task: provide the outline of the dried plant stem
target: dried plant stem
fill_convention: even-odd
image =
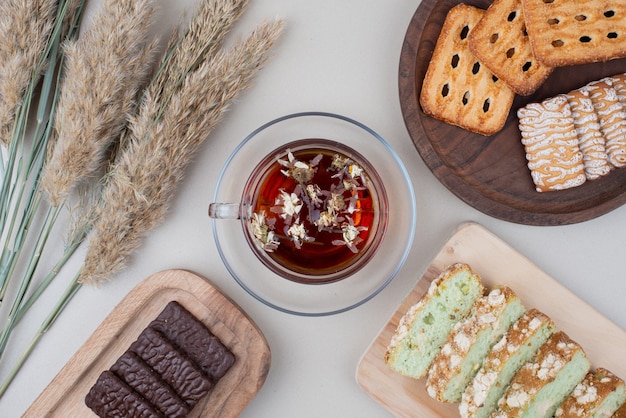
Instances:
[[[23,101],[24,95],[27,89],[35,84],[45,65],[45,51],[54,26],[58,1],[52,0],[4,0],[0,4],[0,143],[9,144],[16,114]]]
[[[53,107],[56,116],[54,126],[57,139],[43,172],[41,187],[48,195],[50,205],[33,247],[33,252],[27,257],[27,266],[12,304],[7,323],[0,335],[0,358],[18,317],[18,311],[24,312],[25,306],[31,306],[34,300],[23,306],[24,299],[32,281],[41,254],[61,209],[73,186],[82,180],[95,175],[104,164],[106,152],[113,141],[118,138],[125,125],[127,115],[132,111],[138,93],[146,83],[156,43],[148,44],[148,29],[155,10],[151,0],[107,0],[102,11],[97,14],[91,28],[77,41],[69,41],[64,48],[67,64],[58,105]],[[7,278],[11,276],[22,249],[21,243],[11,255],[11,265],[7,272]],[[36,299],[55,276],[49,274],[32,297]],[[71,244],[68,249],[77,248]],[[69,258],[64,255],[61,260]]]
[[[23,365],[30,355],[43,335],[48,331],[65,307],[71,300],[80,288],[81,286],[77,281],[77,279],[80,274],[80,271],[70,283],[53,309],[43,322],[33,338],[0,386],[0,397],[2,397]]]
[[[222,51],[204,62],[197,70],[189,74],[180,88],[172,97],[164,112],[160,114],[161,104],[149,95],[145,97],[138,116],[131,121],[129,142],[114,165],[107,179],[100,203],[96,210],[96,221],[91,235],[83,269],[79,281],[85,283],[100,283],[122,268],[130,255],[140,244],[142,236],[162,222],[177,185],[198,148],[221,118],[233,98],[248,85],[265,60],[269,51],[279,36],[282,22],[265,22],[245,40],[232,47],[229,51]]]

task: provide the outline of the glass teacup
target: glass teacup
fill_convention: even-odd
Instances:
[[[361,154],[339,142],[326,139],[300,139],[283,145],[271,152],[258,163],[245,183],[240,202],[214,202],[209,205],[209,216],[216,219],[237,219],[241,224],[248,246],[262,263],[281,277],[300,283],[326,283],[338,281],[355,273],[369,261],[381,243],[387,227],[388,201],[384,186],[377,172]]]

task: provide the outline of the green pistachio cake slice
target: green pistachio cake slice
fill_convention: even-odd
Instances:
[[[489,294],[478,299],[470,315],[455,325],[446,342],[435,358],[428,372],[426,387],[428,394],[439,401],[452,403],[460,401],[466,388],[479,369],[490,350],[511,326],[525,311],[523,304],[513,290],[505,286],[499,286],[492,289]]]
[[[498,409],[491,418],[509,418],[513,417],[534,418],[552,418],[556,410],[569,394],[584,378],[590,369],[591,365],[583,349],[562,331],[558,331],[550,337],[540,349],[532,360],[521,367],[515,375],[502,398],[498,402]]]
[[[467,264],[457,263],[448,268],[432,281],[425,296],[408,310],[401,319],[397,328],[388,346],[384,360],[390,368],[404,375],[418,379],[425,376],[433,360],[441,348],[456,323],[467,316],[478,298],[484,294],[484,288],[479,276],[475,274]]]
[[[462,418],[489,418],[497,406],[497,402],[501,398],[514,375],[526,362],[530,361],[539,349],[556,330],[555,324],[548,316],[533,308],[524,313],[510,328],[500,340],[491,349],[477,374],[470,383],[463,394],[459,406],[459,411]]]
[[[626,402],[625,382],[608,370],[603,368],[597,368],[596,372],[589,372],[581,383],[575,387],[571,394],[566,399],[556,411],[555,417],[560,418],[579,418],[583,417],[596,418],[605,418],[612,417],[615,412]]]

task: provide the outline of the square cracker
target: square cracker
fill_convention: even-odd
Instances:
[[[543,192],[567,189],[581,185],[586,181],[586,177],[581,152],[578,145],[578,138],[569,104],[566,95],[559,95],[537,103],[530,103],[518,110],[519,126],[522,137],[522,143],[525,147],[528,164],[535,187],[538,192]]]
[[[459,4],[451,9],[447,15],[436,45],[425,77],[420,96],[420,103],[424,112],[433,117],[483,135],[491,135],[498,132],[505,123],[513,101],[514,93],[505,83],[496,77],[474,57],[469,48],[468,36],[483,15],[484,10],[463,4]]]
[[[605,61],[626,56],[626,2],[613,0],[522,0],[523,10],[526,22],[527,30],[533,52],[536,58],[546,65],[555,66],[563,66],[593,62]]]
[[[489,7],[482,18],[471,33],[469,37],[469,45],[472,52],[488,69],[501,79],[517,94],[526,96],[536,91],[553,71],[553,67],[545,65],[534,58],[526,30],[521,0],[495,0]]]

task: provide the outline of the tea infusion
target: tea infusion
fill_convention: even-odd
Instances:
[[[364,169],[349,157],[326,149],[305,149],[293,152],[288,151],[285,159],[277,159],[259,186],[258,197],[249,223],[250,231],[257,245],[269,254],[271,258],[290,269],[314,275],[328,274],[340,270],[351,263],[365,244],[376,219],[374,200],[369,185],[369,178]]]

